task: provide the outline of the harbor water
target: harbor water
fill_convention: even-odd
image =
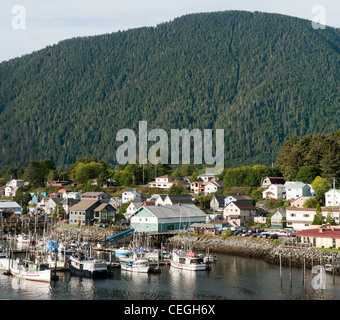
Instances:
[[[58,280],[47,283],[42,283],[20,279],[16,277],[6,275],[1,272],[0,277],[0,299],[17,300],[151,300],[298,300],[340,300],[340,277],[326,273],[326,289],[313,289],[312,280],[315,275],[309,268],[305,272],[305,283],[303,279],[304,272],[302,268],[296,268],[282,267],[281,276],[279,266],[266,263],[260,259],[235,256],[223,254],[217,255],[218,260],[209,271],[188,271],[175,269],[168,265],[161,266],[161,274],[146,274],[123,271],[119,268],[113,268],[113,273],[110,277],[103,279],[82,278],[77,276],[71,275],[69,271],[58,272]],[[96,253],[99,258],[107,258],[104,253]]]

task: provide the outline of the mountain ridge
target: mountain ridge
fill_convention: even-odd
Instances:
[[[148,120],[150,129],[157,127],[166,129],[221,128],[225,130],[225,165],[251,164],[260,162],[268,164],[275,161],[279,147],[291,136],[335,132],[339,127],[336,120],[339,116],[339,77],[340,29],[330,28],[318,30],[313,29],[310,21],[277,14],[239,11],[229,11],[186,15],[153,27],[144,27],[102,35],[68,39],[31,54],[0,64],[0,140],[2,144],[0,151],[0,166],[11,164],[26,164],[30,161],[50,158],[58,165],[62,166],[75,162],[76,158],[90,155],[114,163],[114,153],[118,145],[115,139],[118,130],[124,128],[138,129],[138,121]],[[14,135],[12,128],[18,130]]]

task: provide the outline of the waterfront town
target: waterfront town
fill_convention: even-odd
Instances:
[[[3,238],[8,232],[16,233],[20,231],[6,229],[6,221],[12,221],[29,217],[33,220],[50,218],[74,228],[89,227],[100,229],[116,234],[124,230],[133,230],[134,234],[153,234],[166,233],[173,235],[183,232],[195,232],[202,235],[233,237],[277,239],[286,243],[290,240],[312,247],[340,249],[339,209],[340,201],[340,190],[318,176],[310,184],[299,181],[287,181],[281,176],[263,176],[259,181],[259,186],[251,189],[254,198],[249,195],[249,188],[223,188],[223,181],[213,175],[202,173],[197,175],[181,177],[168,174],[155,177],[154,180],[142,186],[124,187],[112,178],[105,179],[99,188],[98,178],[89,179],[86,183],[90,190],[101,190],[84,192],[72,181],[46,181],[45,186],[36,188],[33,193],[29,182],[22,179],[9,179],[1,189],[0,212]],[[320,199],[320,180],[322,183],[322,199]],[[27,233],[33,230],[19,230]],[[230,190],[230,194],[226,194],[226,190]]]

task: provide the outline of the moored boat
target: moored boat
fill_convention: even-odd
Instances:
[[[71,256],[69,260],[69,268],[72,274],[80,276],[93,278],[104,277],[108,276],[108,272],[107,265],[105,260],[101,260],[89,258],[86,258],[83,252],[78,252]]]
[[[13,276],[15,276],[28,280],[32,281],[51,282],[52,278],[52,272],[49,268],[48,264],[44,263],[24,262],[20,260],[16,260],[12,267],[11,267],[10,271]]]
[[[194,271],[207,270],[208,266],[203,257],[199,256],[192,252],[189,252],[181,250],[175,250],[171,252],[170,257],[170,264],[171,266],[179,269],[190,270]]]
[[[129,261],[121,262],[121,269],[123,270],[135,272],[148,273],[150,269],[149,261],[148,259],[135,257]]]

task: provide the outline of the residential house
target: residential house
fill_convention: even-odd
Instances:
[[[219,196],[213,195],[213,196],[210,202],[210,208],[215,211],[223,211],[224,205],[225,207],[224,202],[225,196]]]
[[[286,196],[286,190],[284,185],[282,184],[271,184],[262,192],[263,198],[264,199],[284,199]]]
[[[227,222],[233,226],[240,226],[247,222],[253,222],[254,216],[256,215],[257,211],[256,207],[255,207],[248,201],[230,201],[225,207],[223,211],[223,217]]]
[[[190,195],[176,195],[168,194],[163,201],[163,205],[176,205],[189,204],[193,204],[194,206],[194,202],[192,199]]]
[[[283,177],[263,177],[261,181],[261,188],[267,189],[266,188],[270,187],[269,186],[274,184],[283,185],[285,184],[285,181]]]
[[[140,202],[142,202],[146,200],[146,196],[145,193],[141,192],[137,192],[136,190],[127,190],[129,191],[124,191],[122,194],[122,204],[127,203],[131,201]]]
[[[203,194],[205,190],[205,185],[209,182],[201,181],[195,181],[190,183],[190,188],[191,192],[192,192],[196,194]]]
[[[214,220],[209,223],[212,224],[216,226],[216,230],[218,231],[222,231],[224,227],[225,228],[230,227],[230,223],[229,225],[228,221],[220,219],[216,219],[218,220]]]
[[[311,227],[316,213],[316,208],[306,208],[290,207],[286,207],[286,226],[293,229],[298,230],[303,230]],[[335,207],[331,208],[332,207],[321,207],[322,216],[326,218],[330,212],[338,225],[339,223],[339,208]]]
[[[167,194],[159,194],[156,199],[155,201],[155,205],[157,206],[164,205],[164,201],[167,196]]]
[[[143,206],[131,217],[131,221],[130,223],[131,227],[135,229],[135,232],[158,232],[175,230],[186,229],[193,223],[204,223],[206,215],[204,212],[194,205],[173,205],[169,206],[165,205],[166,206]]]
[[[252,204],[253,199],[247,196],[238,195],[236,196],[229,196],[225,197],[224,202],[224,207],[228,205],[231,202],[243,201],[248,202],[251,204]]]
[[[16,194],[17,189],[18,191],[18,187],[6,186],[5,189],[5,196],[8,197],[14,197]]]
[[[204,187],[204,193],[205,195],[210,194],[216,193],[218,191],[222,189],[223,189],[223,183],[221,181],[211,180],[209,182],[208,181]]]
[[[61,198],[62,194],[60,193],[52,193],[47,195],[49,196],[47,197],[52,198]]]
[[[149,187],[165,189],[170,189],[173,184],[177,184],[179,183],[184,187],[186,188],[189,187],[189,183],[187,181],[181,180],[173,176],[169,175],[162,175],[164,176],[157,177],[156,176],[155,181],[149,182],[148,185]]]
[[[115,186],[119,185],[118,184],[118,182],[113,179],[109,178],[110,179],[106,179],[103,183],[102,186],[105,188]],[[92,180],[91,185],[93,185],[97,186],[98,184],[98,178],[96,178]]]
[[[65,193],[69,193],[72,192],[72,189],[62,188],[63,189],[59,189],[58,192],[59,193],[63,196]]]
[[[204,182],[209,182],[211,180],[215,180],[215,175],[211,174],[200,174],[198,177],[198,179],[202,180]]]
[[[66,194],[66,192],[62,194],[62,197],[65,199],[70,199],[81,200],[81,193],[79,192],[67,192]]]
[[[115,224],[116,220],[116,217],[117,209],[108,203],[103,203],[94,209],[94,223],[97,224],[104,223],[111,224]]]
[[[68,198],[62,198],[61,205],[62,203],[63,208],[67,214],[69,214],[70,208],[74,205],[80,202],[80,199]]]
[[[329,248],[340,249],[340,228],[332,226],[318,226],[320,227],[307,229],[294,233],[295,237],[296,235],[297,242],[311,245],[313,247],[317,247],[322,248],[320,247]]]
[[[312,196],[308,196],[304,197],[300,197],[292,201],[291,202],[290,206],[295,207],[303,207],[305,203],[308,199],[312,199],[310,198],[316,199],[316,197]]]
[[[74,184],[70,181],[49,181],[48,183],[47,181],[47,186],[62,186],[60,187],[65,186],[74,186]]]
[[[110,201],[111,197],[109,194],[102,192],[86,192],[81,195],[81,200],[97,200],[103,203],[107,203]]]
[[[94,221],[94,210],[102,204],[99,200],[95,199],[91,200],[84,200],[82,199],[81,201],[74,205],[69,209],[69,222],[70,224],[81,225],[92,225]]]
[[[21,215],[21,207],[17,202],[7,201],[0,201],[0,218],[3,217],[14,215]]]
[[[326,192],[325,193],[325,206],[331,207],[340,206],[340,190],[332,188]]]
[[[194,223],[190,225],[190,228],[194,229],[192,230],[194,231],[202,234],[211,235],[216,235],[217,231],[217,227],[215,224],[209,223]]]
[[[302,182],[296,181],[289,181],[285,183],[286,193],[286,199],[289,200],[294,200],[300,197],[309,196],[311,195],[310,191],[310,187],[309,185]]]
[[[59,198],[55,197],[53,198],[49,198],[45,203],[45,212],[48,216],[49,215],[53,214],[55,208],[57,204],[61,203],[63,200],[63,198]]]
[[[17,188],[24,187],[24,180],[18,179],[13,179],[6,183],[6,186],[11,186],[9,187]]]
[[[271,217],[271,227],[279,228],[283,228],[284,226],[282,222],[284,221],[282,220],[286,218],[286,210],[284,209],[279,209],[278,211],[277,209]]]

